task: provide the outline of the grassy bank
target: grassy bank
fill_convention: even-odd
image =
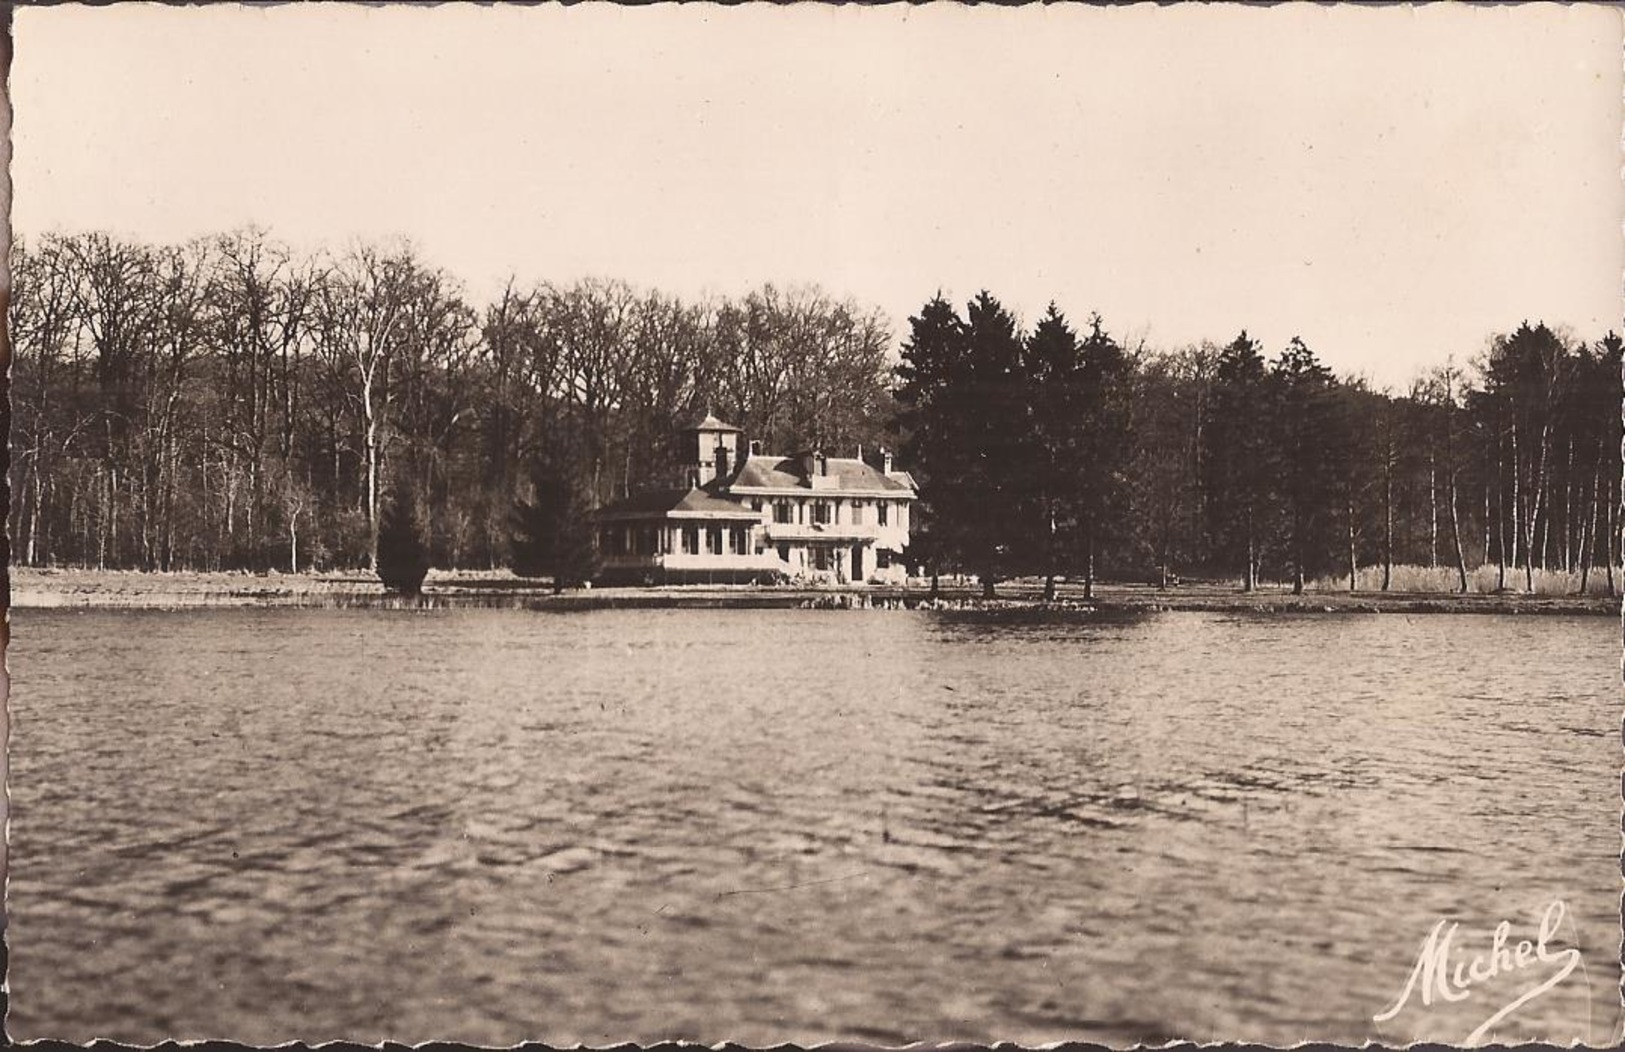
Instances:
[[[1590,597],[1607,597],[1609,592],[1608,569],[1594,567],[1585,577],[1584,592],[1581,573],[1536,568],[1532,570],[1532,590],[1525,591],[1525,574],[1522,568],[1508,567],[1505,571],[1506,590],[1538,596],[1570,597],[1583,593]],[[1388,593],[1450,594],[1457,591],[1460,582],[1458,572],[1454,567],[1440,566],[1394,565],[1391,571]],[[1501,590],[1501,572],[1496,566],[1486,565],[1467,571],[1469,594],[1491,594]],[[1359,592],[1372,593],[1381,592],[1383,570],[1379,565],[1359,568],[1356,577],[1356,587]],[[1348,592],[1348,578],[1345,574],[1339,577],[1321,577],[1307,585],[1318,593]],[[1621,586],[1620,573],[1616,568],[1614,582],[1616,590]]]
[[[431,572],[421,600],[388,596],[374,577],[365,572],[266,574],[222,572],[151,573],[76,569],[12,569],[13,608],[159,609],[258,606],[321,608],[506,608],[566,611],[605,608],[798,608],[821,609],[919,608],[971,611],[1045,610],[1079,612],[1139,612],[1168,611],[1567,614],[1618,615],[1621,602],[1599,590],[1583,596],[1558,592],[1556,578],[1547,577],[1548,593],[1490,592],[1462,594],[1420,588],[1432,581],[1407,577],[1412,589],[1346,591],[1347,586],[1321,582],[1299,597],[1278,583],[1245,594],[1230,583],[1186,583],[1166,590],[1140,584],[1098,584],[1092,601],[1085,600],[1078,584],[1061,584],[1058,602],[1044,603],[1040,580],[1021,580],[1000,584],[998,599],[985,602],[972,582],[946,582],[935,599],[923,583],[909,588],[674,587],[589,589],[554,594],[546,581],[522,579],[503,572]]]

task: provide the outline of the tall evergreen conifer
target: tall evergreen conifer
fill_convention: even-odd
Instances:
[[[377,574],[388,591],[411,597],[418,597],[430,566],[426,533],[415,490],[406,479],[397,481],[387,497],[380,515],[377,546]]]

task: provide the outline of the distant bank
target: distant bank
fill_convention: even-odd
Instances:
[[[1287,587],[1269,585],[1247,594],[1228,583],[1189,583],[1165,589],[1136,584],[1097,583],[1093,601],[1083,600],[1080,586],[1063,583],[1058,601],[1045,604],[1039,581],[1001,583],[996,600],[984,601],[974,584],[945,583],[935,599],[923,583],[905,587],[831,588],[716,586],[586,589],[554,594],[546,581],[520,579],[503,573],[431,572],[421,600],[387,596],[375,578],[364,572],[278,574],[184,572],[172,573],[18,568],[11,571],[11,608],[157,609],[260,606],[326,608],[507,608],[566,611],[619,608],[941,609],[959,611],[1108,613],[1172,611],[1421,613],[1473,613],[1519,615],[1620,615],[1620,599],[1599,595],[1348,591],[1314,590],[1295,597]]]

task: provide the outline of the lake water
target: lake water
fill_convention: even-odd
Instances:
[[[660,611],[578,613],[231,610],[225,612],[14,612],[10,933],[13,1037],[284,1040],[606,1043],[682,1038],[746,1043],[1210,1040],[1455,1042],[1550,968],[1493,980],[1464,999],[1372,1022],[1401,992],[1421,942],[1440,917],[1460,921],[1459,947],[1479,951],[1501,919],[1527,939],[1553,899],[1568,907],[1553,944],[1581,950],[1581,970],[1510,1015],[1503,1037],[1602,1042],[1618,1036],[1619,630],[1613,619],[1460,616],[1164,614],[1125,622],[1024,623],[920,612]]]

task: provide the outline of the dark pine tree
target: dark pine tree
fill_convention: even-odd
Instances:
[[[512,539],[513,569],[516,574],[528,577],[550,577],[555,593],[585,585],[596,573],[596,558],[585,501],[565,474],[545,465],[537,465],[531,473],[531,500],[516,500],[512,516]]]
[[[391,490],[380,517],[377,547],[377,573],[387,591],[411,597],[418,597],[429,569],[429,552],[423,523],[414,490],[409,482],[401,480]]]
[[[965,473],[956,483],[955,521],[958,555],[965,566],[980,576],[984,595],[992,598],[998,580],[1031,569],[1036,564],[1030,545],[1034,503],[1024,464],[1032,449],[1031,423],[1022,366],[1023,342],[1012,315],[986,290],[967,305],[963,369],[951,372],[949,400],[954,443],[961,449]]]
[[[1077,336],[1053,302],[1026,341],[1023,373],[1030,389],[1029,404],[1032,422],[1033,449],[1024,463],[1026,483],[1035,518],[1031,548],[1045,577],[1045,599],[1054,599],[1056,573],[1074,557],[1064,544],[1084,513],[1091,426],[1086,385]]]
[[[1324,566],[1330,553],[1342,433],[1332,375],[1300,339],[1295,336],[1272,364],[1270,378],[1274,448],[1278,455],[1279,487],[1287,523],[1287,550],[1292,571],[1294,595],[1303,593],[1306,576]]]
[[[1271,476],[1271,452],[1266,431],[1266,366],[1258,344],[1244,331],[1220,352],[1202,436],[1205,498],[1211,552],[1230,567],[1241,566],[1243,590],[1256,588],[1260,538],[1266,526]]]
[[[898,373],[896,429],[906,437],[902,453],[919,481],[933,559],[979,575],[985,594],[991,596],[998,580],[1033,562],[1030,549],[1032,517],[1025,459],[1032,450],[1028,392],[1022,364],[1023,346],[1014,318],[985,290],[970,303],[963,321],[940,294],[911,319],[911,332]]]
[[[1132,447],[1133,421],[1133,364],[1125,350],[1104,330],[1100,316],[1091,318],[1091,331],[1081,344],[1082,403],[1076,412],[1083,424],[1084,446],[1081,466],[1083,485],[1078,504],[1079,543],[1084,568],[1086,596],[1092,596],[1097,560],[1103,544],[1122,534],[1129,490],[1125,474]]]
[[[896,410],[890,427],[900,436],[900,457],[921,484],[921,500],[915,515],[907,560],[931,570],[933,593],[942,565],[957,558],[954,516],[959,481],[963,481],[969,459],[953,418],[954,376],[965,358],[965,324],[951,304],[939,293],[909,320],[911,332],[902,349],[902,361],[896,372],[899,384],[894,393]]]

